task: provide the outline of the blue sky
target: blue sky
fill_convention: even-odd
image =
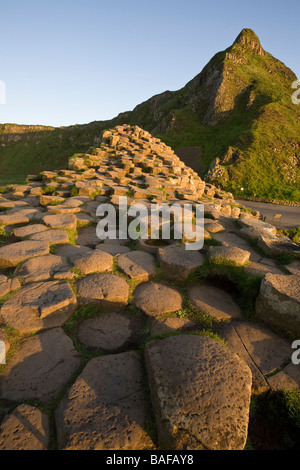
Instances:
[[[1,55],[0,80],[6,84],[6,104],[0,104],[0,123],[35,124],[63,126],[113,118],[121,112],[133,109],[136,105],[165,90],[178,90],[198,74],[215,53],[228,47],[244,27],[253,29],[261,40],[263,48],[282,61],[300,77],[300,56],[299,52],[300,36],[300,0],[221,1],[183,0],[104,0],[65,0],[46,2],[39,0],[11,0],[1,5],[0,30],[0,51]]]

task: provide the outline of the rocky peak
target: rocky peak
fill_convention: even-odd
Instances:
[[[243,49],[260,55],[264,55],[264,51],[261,45],[260,41],[258,37],[253,30],[246,28],[244,28],[237,37],[234,42],[231,49],[235,49],[241,45]]]

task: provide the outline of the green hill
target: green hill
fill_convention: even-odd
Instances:
[[[297,78],[290,69],[263,49],[258,38],[252,30],[244,29],[229,48],[216,54],[198,75],[180,90],[161,93],[140,104],[133,110],[121,114],[111,121],[101,121],[84,125],[57,129],[29,130],[0,131],[0,173],[4,171],[6,180],[11,175],[33,173],[43,170],[65,167],[68,158],[72,153],[85,151],[96,143],[94,139],[100,136],[103,129],[125,123],[138,125],[161,139],[174,148],[179,157],[208,180],[239,196],[243,194],[272,198],[300,201],[299,178],[300,144],[300,107],[292,103],[292,84]]]

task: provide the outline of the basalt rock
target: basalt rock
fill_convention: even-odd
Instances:
[[[69,169],[42,172],[36,180],[29,178],[26,185],[7,187],[0,198],[0,274],[0,338],[2,349],[0,372],[0,397],[5,406],[0,408],[0,448],[48,449],[49,445],[48,421],[40,410],[31,405],[36,402],[52,410],[56,422],[50,421],[52,446],[62,449],[144,450],[149,449],[244,449],[248,432],[250,395],[300,387],[300,375],[288,356],[289,345],[270,331],[274,326],[294,335],[300,331],[297,318],[298,304],[299,267],[295,250],[288,253],[295,260],[283,269],[277,259],[253,246],[263,237],[268,245],[278,238],[274,227],[259,221],[259,214],[248,214],[232,195],[202,180],[195,171],[183,163],[170,147],[141,128],[124,124],[106,130],[89,151],[69,158]],[[173,215],[169,224],[158,210],[164,203],[166,208],[188,205],[192,212],[192,226],[195,227],[196,205],[202,203],[205,217],[204,244],[200,250],[187,250],[187,232],[179,239],[175,235]],[[140,204],[147,210],[141,219],[148,237],[136,239],[128,229]],[[116,216],[107,228],[106,239],[100,238],[97,228],[107,208]],[[259,44],[241,38],[237,45],[253,48],[259,56]],[[254,309],[255,300],[257,311],[255,322],[249,317],[244,324],[245,307]],[[122,196],[131,212],[125,224],[122,220]],[[155,226],[157,238],[152,232],[150,212],[154,207],[158,215]],[[227,341],[226,345],[212,339],[213,335]],[[264,330],[256,324],[261,318],[265,322]]]

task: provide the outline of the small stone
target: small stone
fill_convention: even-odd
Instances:
[[[300,261],[293,261],[293,262],[285,266],[285,269],[291,274],[296,274],[300,275]]]
[[[260,234],[268,233],[270,235],[276,235],[277,231],[276,227],[263,221],[252,218],[246,217],[239,219],[239,224],[246,229],[252,229],[253,233]],[[248,233],[250,234],[250,230]]]
[[[247,322],[235,322],[235,328],[245,347],[251,357],[261,372],[266,375],[283,366],[286,361],[291,358],[292,351],[290,342],[282,338],[265,327]]]
[[[206,284],[201,285],[192,287],[189,290],[189,298],[192,304],[198,309],[207,314],[212,316],[217,319],[232,319],[237,318],[241,316],[241,311],[239,307],[234,300],[230,294],[223,290],[214,286]]]
[[[185,331],[195,329],[197,329],[197,323],[193,322],[187,318],[171,317],[166,318],[168,319],[163,320],[157,319],[159,318],[154,318],[151,325],[150,335],[152,336],[176,331]]]
[[[157,283],[149,282],[138,285],[134,291],[133,300],[134,305],[148,315],[153,316],[159,315],[165,313],[174,312],[182,308],[182,299],[180,294],[174,289]]]
[[[62,245],[57,248],[56,253],[58,255],[64,257],[69,260],[73,265],[75,261],[75,260],[79,258],[81,258],[88,255],[92,253],[93,251],[92,249],[86,246],[74,245]]]
[[[74,267],[80,270],[83,274],[87,274],[99,272],[111,272],[113,268],[113,256],[107,253],[101,252],[100,250],[96,250],[91,253],[85,255],[85,256],[78,258],[74,261]]]
[[[23,282],[27,283],[31,282],[35,282],[47,280],[53,278],[57,279],[59,278],[72,279],[74,275],[71,270],[65,258],[55,255],[50,254],[45,256],[33,258],[26,261],[18,266],[15,271],[13,275],[21,277]]]
[[[132,279],[139,281],[147,281],[150,277],[155,275],[156,271],[155,265],[155,261],[154,257],[150,254],[142,251],[133,251],[126,254],[119,255],[117,258],[117,263],[120,269],[128,276]]]
[[[151,254],[155,254],[158,252],[159,248],[163,248],[174,243],[170,240],[150,239],[141,239],[141,238],[137,240],[136,245],[135,244],[136,249],[144,251]]]
[[[208,251],[208,255],[210,259],[211,259],[215,262],[222,262],[223,260],[238,265],[243,265],[249,261],[250,256],[250,252],[234,246],[228,246],[222,245],[224,246],[210,246]]]
[[[23,333],[27,333],[44,329],[60,326],[68,319],[75,310],[77,305],[76,298],[69,284],[63,281],[49,281],[45,282],[30,284],[20,290],[3,304],[0,311],[0,315],[5,323]]]
[[[41,205],[46,206],[47,206],[54,203],[60,203],[64,202],[65,199],[61,197],[57,196],[45,195],[41,195],[39,201]]]
[[[214,221],[210,219],[204,219],[204,225],[205,229],[212,233],[217,233],[225,230],[223,226],[221,224]]]
[[[274,392],[286,390],[299,389],[300,385],[300,373],[299,364],[290,363],[277,373],[268,377],[267,376],[267,381],[272,391]]]
[[[90,274],[83,279],[77,282],[77,288],[78,300],[82,305],[91,304],[97,304],[104,308],[123,308],[128,303],[129,291],[129,287],[126,281],[117,275],[103,273],[105,274]]]
[[[228,204],[222,204],[220,212],[222,212],[220,213],[226,216],[230,216],[231,214],[231,206]]]
[[[47,206],[47,209],[48,213],[55,214],[63,213],[68,214],[76,214],[80,212],[82,208],[78,207],[73,207],[62,205],[55,205],[53,206]]]
[[[49,243],[49,245],[60,244],[65,244],[69,243],[69,238],[67,232],[63,230],[58,229],[54,229],[52,230],[48,230],[30,235],[29,239],[31,240],[42,241]]]
[[[13,232],[16,237],[20,237],[21,238],[29,236],[33,234],[34,234],[48,230],[46,226],[45,228],[45,225],[39,224],[30,224],[23,227],[19,227],[14,229]]]
[[[91,318],[83,321],[80,325],[78,333],[78,339],[87,348],[103,350],[107,352],[116,352],[128,342],[132,334],[130,326],[130,319],[127,317],[118,313],[113,312],[107,313],[95,318]]]
[[[96,227],[92,226],[88,226],[88,227],[79,228],[78,230],[78,234],[79,235],[75,236],[75,240],[76,244],[83,246],[88,246],[92,248],[96,247],[99,243],[100,241],[96,233]]]
[[[274,260],[270,260],[274,262],[272,264],[266,263],[263,262],[263,260],[260,262],[256,262],[250,261],[250,264],[245,267],[245,272],[263,277],[264,275],[268,273],[277,274],[282,274],[282,270],[276,266],[276,262]]]
[[[5,214],[0,216],[0,225],[8,225],[25,224],[29,223],[32,218],[34,217],[38,218],[39,214],[41,214],[39,210],[32,208],[30,208],[22,209],[17,208]]]
[[[131,251],[129,247],[117,244],[100,244],[95,247],[95,248],[103,252],[111,254],[113,256],[128,253]]]
[[[95,222],[95,218],[85,213],[81,212],[80,213],[76,213],[76,217],[80,227],[80,224],[84,224],[86,225]]]
[[[25,224],[29,222],[30,220],[29,216],[25,215],[26,214],[21,214],[17,212],[13,212],[13,213],[6,214],[4,215],[0,215],[0,225],[8,225]]]
[[[4,246],[5,247],[0,248],[0,267],[4,268],[9,267],[13,267],[23,261],[36,256],[45,255],[49,253],[49,244],[45,242],[39,241],[22,241],[16,243]]]
[[[260,236],[257,242],[257,246],[262,249],[267,256],[274,256],[280,254],[289,254],[298,258],[300,257],[300,246],[292,242],[289,238],[285,237],[281,237],[271,236],[273,237]]]
[[[117,231],[117,238],[110,238],[115,234],[108,235],[108,239],[107,237],[103,242],[103,244],[113,245],[117,245],[128,246],[131,244],[131,239],[129,238],[120,238],[120,235]],[[99,243],[99,238],[98,241]]]
[[[242,340],[237,331],[237,322],[226,322],[223,326],[220,332],[220,337],[224,339],[228,344],[231,349],[242,359],[246,362],[250,369],[252,374],[252,395],[259,395],[268,391],[269,387],[267,382],[262,373],[252,358],[250,354]]]
[[[72,230],[76,229],[77,225],[77,220],[75,215],[73,214],[68,214],[63,213],[59,214],[50,214],[44,216],[42,220],[48,226],[53,229],[68,229]]]
[[[13,412],[6,416],[1,425],[0,430],[0,450],[48,450],[50,435],[50,431],[48,417],[37,408],[32,406],[23,404],[18,406]]]
[[[189,251],[174,244],[163,248],[159,248],[158,253],[158,258],[163,275],[168,279],[183,280],[193,273],[197,268],[203,264],[204,259],[202,254],[197,251]]]
[[[239,232],[239,235],[251,240],[256,241],[257,243],[258,238],[262,235],[267,237],[268,239],[270,235],[270,230],[261,228],[251,227],[244,227],[246,228],[242,228]]]
[[[11,279],[6,277],[6,276],[0,274],[0,298],[13,291],[16,290],[21,287],[19,280],[15,278]]]
[[[0,203],[0,211],[4,210],[3,209],[7,210],[8,209],[13,209],[17,207],[23,207],[28,205],[28,203],[23,201],[9,201],[4,198],[1,198]]]

